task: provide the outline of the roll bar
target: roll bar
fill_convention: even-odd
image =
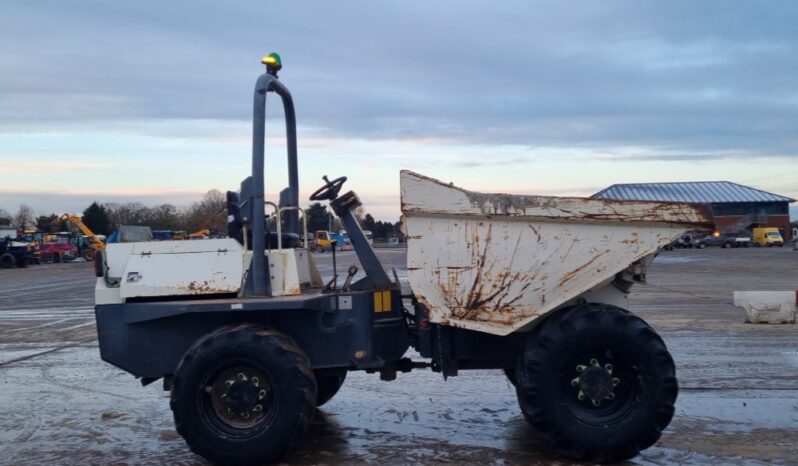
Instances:
[[[287,232],[298,233],[298,213],[290,207],[299,208],[298,197],[299,190],[298,182],[296,118],[292,96],[286,87],[278,80],[277,71],[281,68],[275,66],[264,57],[263,61],[267,66],[267,71],[258,78],[254,91],[253,114],[252,167],[253,194],[252,199],[252,240],[253,244],[252,277],[252,295],[262,296],[267,294],[269,275],[266,269],[265,248],[265,136],[266,96],[270,91],[281,97],[284,109],[286,129],[289,185],[282,210],[286,210]]]

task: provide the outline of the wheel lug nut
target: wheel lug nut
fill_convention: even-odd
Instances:
[[[591,400],[593,405],[596,407],[599,407],[600,405],[600,400]]]
[[[575,387],[579,385],[579,381],[580,379],[581,378],[577,377],[571,380],[571,386]]]
[[[234,380],[226,380],[224,383],[225,387],[227,388],[231,387],[234,383]]]
[[[605,370],[610,373],[612,373],[613,367],[613,365],[608,363],[608,364],[605,365]]]
[[[259,385],[259,381],[258,377],[252,377],[252,379],[251,380],[254,385],[257,386]]]
[[[253,409],[254,412],[258,412],[262,411],[263,407],[261,406],[263,405],[257,404]]]
[[[258,394],[259,400],[264,398],[266,395],[266,390],[262,390],[264,389],[260,390]]]
[[[620,379],[616,377],[612,379],[613,386],[616,386],[620,383]]]
[[[590,361],[589,361],[592,366],[599,366],[599,363],[597,359],[593,358],[594,359],[590,359]]]
[[[241,417],[244,419],[248,419],[250,416],[251,415],[247,412],[243,412],[242,414],[241,412]]]
[[[585,396],[584,392],[580,390],[578,394],[578,400],[580,401],[584,401],[586,396]]]
[[[242,381],[246,381],[247,379],[246,375],[242,372],[237,374],[237,378]]]
[[[577,365],[576,367],[576,371],[579,373],[583,372],[587,367],[588,366],[582,365]]]
[[[612,392],[611,392],[607,395],[607,399],[609,400],[613,400],[615,398],[615,394]]]

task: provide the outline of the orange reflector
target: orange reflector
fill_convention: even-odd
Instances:
[[[380,313],[383,312],[389,312],[392,310],[391,295],[391,290],[386,290],[384,291],[378,291],[374,293],[374,312]]]

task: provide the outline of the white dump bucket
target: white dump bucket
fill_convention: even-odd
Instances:
[[[408,247],[407,265],[409,281],[415,295],[429,310],[430,321],[504,336],[521,328],[543,314],[607,282],[634,263],[651,255],[688,230],[707,226],[712,221],[704,206],[682,203],[636,202],[599,199],[476,193],[404,170],[400,177],[402,208]]]

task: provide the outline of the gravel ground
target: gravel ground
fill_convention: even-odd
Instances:
[[[661,332],[677,364],[681,390],[675,418],[659,443],[633,460],[632,464],[798,464],[798,325],[744,325],[741,311],[732,306],[732,290],[786,290],[798,288],[798,253],[788,249],[676,250],[659,255],[648,274],[649,285],[637,287],[630,298],[631,308]],[[0,272],[0,464],[205,464],[189,451],[173,429],[167,394],[156,384],[142,388],[133,377],[99,360],[92,308],[94,279],[91,263],[48,264]],[[319,411],[303,447],[285,460],[285,464],[441,464],[568,464],[535,439],[519,413],[512,388],[500,371],[466,371],[446,382],[436,373],[415,371],[392,382],[380,382],[377,376],[351,372],[340,393]],[[404,276],[404,250],[378,250],[384,265]],[[332,276],[330,254],[315,255],[323,275]],[[355,261],[352,251],[338,254],[340,274]]]

